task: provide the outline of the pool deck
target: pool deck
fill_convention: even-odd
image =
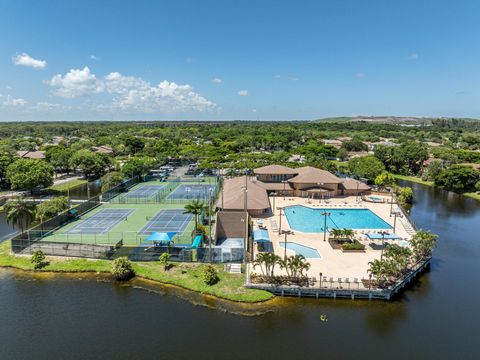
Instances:
[[[365,252],[345,252],[333,249],[328,241],[328,232],[326,237],[327,241],[323,241],[324,233],[305,233],[293,230],[295,234],[287,236],[287,241],[296,243],[317,249],[321,255],[320,259],[312,258],[306,260],[312,265],[307,275],[318,279],[320,273],[328,278],[332,278],[336,281],[340,278],[348,278],[350,282],[354,279],[368,279],[368,263],[376,259],[380,259],[382,240],[368,240],[361,232],[366,232],[371,230],[360,229],[355,238],[365,245]],[[393,227],[394,217],[390,215],[390,203],[373,203],[364,201],[354,196],[338,198],[329,198],[328,202],[295,197],[275,197],[275,208],[297,205],[301,205],[313,208],[351,209],[360,208],[369,209]],[[279,246],[279,242],[283,242],[285,237],[273,229],[275,224],[283,230],[291,230],[282,210],[282,220],[280,221],[280,210],[274,209],[274,215],[262,219],[267,229],[275,254],[283,258],[284,254],[284,248]],[[402,239],[410,240],[413,233],[407,218],[397,217],[395,233]],[[275,273],[279,275],[286,274],[277,267]],[[294,255],[293,251],[287,249],[287,256]],[[393,211],[399,210],[397,205],[393,203]],[[376,244],[379,248],[373,249],[369,244]],[[256,229],[257,219],[252,219]],[[385,240],[394,243],[399,240]],[[273,198],[269,199],[273,208]],[[254,272],[260,273],[260,269],[254,270]],[[379,229],[370,229],[374,232]]]

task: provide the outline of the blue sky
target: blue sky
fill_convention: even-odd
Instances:
[[[180,0],[170,1],[46,1],[0,0],[0,120],[114,120],[171,119],[214,120],[247,119],[278,120],[313,119],[330,116],[357,115],[394,115],[480,117],[480,0],[449,1],[379,1],[343,0],[315,1],[192,1]]]

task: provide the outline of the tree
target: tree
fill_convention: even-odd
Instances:
[[[412,251],[407,247],[403,247],[396,244],[389,244],[386,248],[384,254],[384,258],[388,265],[386,267],[388,274],[395,277],[399,277],[407,268],[410,262]]]
[[[31,261],[34,265],[34,269],[37,270],[42,268],[48,265],[49,263],[45,261],[46,258],[44,253],[40,250],[37,250],[32,254]]]
[[[130,177],[146,175],[150,169],[152,169],[156,162],[155,159],[148,157],[134,157],[130,159],[122,166],[121,171],[125,177]]]
[[[212,265],[206,265],[203,270],[203,281],[206,285],[211,286],[215,284],[220,280],[216,268]]]
[[[164,253],[160,255],[159,260],[160,264],[162,264],[164,268],[165,272],[166,271],[170,268],[170,262],[169,264],[170,256],[172,256],[168,253]]]
[[[253,263],[253,268],[260,267],[264,276],[268,278],[272,278],[274,276],[274,272],[275,266],[281,262],[281,258],[273,253],[267,252],[262,252],[257,254],[255,259]]]
[[[346,161],[344,160],[348,159],[348,150],[344,149],[346,148],[343,148],[339,149],[336,156],[341,161]]]
[[[39,204],[36,208],[35,219],[42,222],[57,215],[62,212],[68,209],[68,198],[64,196],[60,196],[43,202]]]
[[[386,187],[395,185],[396,181],[394,176],[390,173],[386,171],[383,172],[375,178],[375,185],[379,186],[380,187]]]
[[[356,151],[354,152],[368,151],[368,145],[359,140],[351,139],[353,140],[343,142],[342,144],[342,148],[348,151]]]
[[[383,283],[386,279],[387,272],[386,269],[386,262],[382,260],[376,259],[368,263],[369,267],[367,271],[376,279],[379,284]]]
[[[206,206],[204,202],[200,200],[197,199],[193,200],[184,206],[184,214],[190,214],[194,215],[195,225],[195,229],[197,229],[198,225],[198,217],[206,208]]]
[[[124,175],[122,173],[113,171],[106,174],[101,178],[101,191],[104,192],[122,183],[124,179]]]
[[[443,161],[439,160],[435,160],[437,161],[433,161],[425,167],[422,173],[422,180],[427,181],[435,181],[435,180],[441,173],[444,169]]]
[[[459,193],[461,193],[474,190],[476,184],[480,179],[480,173],[476,170],[471,167],[467,166],[457,165],[452,165],[450,168],[443,171],[439,174],[435,180],[435,185],[447,190]]]
[[[15,157],[12,152],[5,151],[0,153],[0,182],[4,182],[5,179],[8,166],[15,161]]]
[[[126,258],[128,257],[120,257],[112,261],[112,265],[111,272],[115,279],[119,281],[123,281],[128,280],[135,276],[135,272],[133,268],[132,263]]]
[[[367,157],[362,157],[350,159],[348,165],[351,172],[360,177],[365,178],[370,180],[374,180],[380,174],[385,171],[385,167],[380,160],[373,156],[365,156]]]
[[[10,200],[6,202],[4,206],[4,210],[6,214],[6,219],[7,223],[20,227],[21,233],[26,228],[33,222],[35,215],[35,204],[32,202],[28,202],[20,198],[14,200]]]
[[[102,176],[105,172],[105,170],[109,162],[108,158],[96,153],[89,151],[91,150],[83,149],[75,152],[72,156],[70,160],[70,165],[74,168],[78,168],[83,173],[86,178],[96,178]]]
[[[400,204],[405,204],[412,203],[413,199],[413,191],[411,187],[397,187],[396,190],[398,200]]]
[[[303,272],[308,271],[311,265],[308,263],[303,255],[294,255],[278,261],[280,267],[286,270],[288,276],[292,278],[294,281],[299,279],[299,278],[304,276]]]
[[[6,176],[11,185],[12,190],[32,190],[37,187],[49,187],[53,182],[53,167],[45,161],[36,159],[25,159],[21,158],[10,164],[7,168]]]
[[[418,261],[426,258],[431,257],[433,250],[436,246],[438,235],[432,233],[428,231],[420,230],[412,238],[411,243],[413,251],[413,255],[416,261]]]
[[[57,170],[61,172],[69,173],[71,167],[70,158],[72,157],[73,151],[70,149],[62,145],[56,146],[49,146],[45,151],[45,156],[47,161]]]

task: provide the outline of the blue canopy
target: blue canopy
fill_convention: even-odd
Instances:
[[[270,242],[270,240],[268,232],[266,229],[258,229],[253,231],[253,241],[256,242]]]
[[[369,239],[389,239],[393,240],[401,238],[395,234],[385,234],[383,237],[382,234],[374,233],[368,233],[365,235],[367,235]]]
[[[176,232],[153,232],[152,234],[145,239],[145,241],[159,242],[164,241],[172,241],[173,238],[176,234]]]

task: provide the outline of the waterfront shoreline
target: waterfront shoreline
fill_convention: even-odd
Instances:
[[[143,279],[163,285],[173,286],[185,290],[227,301],[235,303],[252,304],[262,303],[273,299],[275,296],[269,292],[244,288],[244,274],[230,274],[223,271],[220,266],[217,266],[220,279],[219,283],[210,287],[204,284],[198,278],[202,265],[180,264],[175,265],[187,274],[182,278],[178,277],[173,273],[169,273],[160,269],[162,266],[158,263],[151,263],[135,262],[133,265],[138,279]],[[29,257],[25,256],[11,255],[8,240],[0,244],[0,268],[9,268],[34,273],[50,273],[73,274],[89,273],[94,274],[110,274],[111,261],[107,260],[76,259],[70,258],[67,259],[50,256],[46,259],[51,261],[47,268],[39,270],[34,270]]]

